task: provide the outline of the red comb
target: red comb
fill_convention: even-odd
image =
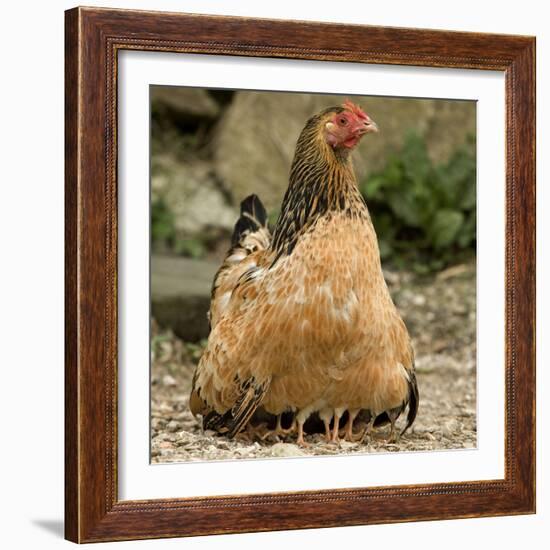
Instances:
[[[369,118],[367,114],[360,107],[349,100],[346,100],[343,104],[342,106],[347,110],[348,110],[354,114],[358,117],[365,120]]]

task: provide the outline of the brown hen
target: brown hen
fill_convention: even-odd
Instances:
[[[304,444],[303,424],[311,413],[318,412],[325,425],[327,439],[338,441],[341,416],[348,410],[348,422],[343,433],[347,439],[363,438],[377,418],[391,422],[392,437],[396,419],[409,406],[406,430],[414,421],[419,404],[412,348],[407,330],[392,301],[382,273],[377,238],[365,203],[358,190],[350,154],[364,134],[378,130],[376,124],[357,106],[348,101],[341,107],[328,108],[308,120],[298,140],[288,186],[272,238],[267,227],[265,210],[257,196],[248,197],[241,205],[241,216],[235,227],[232,246],[214,280],[210,313],[211,331],[207,345],[194,375],[190,406],[193,413],[202,415],[204,427],[233,436],[243,429],[259,406],[278,417],[277,430],[281,432],[280,415],[290,410],[295,413],[298,443]],[[362,409],[370,419],[363,433],[356,435],[353,430],[354,419]]]

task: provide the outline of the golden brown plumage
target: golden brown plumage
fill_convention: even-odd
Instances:
[[[202,414],[204,426],[232,436],[244,428],[258,406],[275,415],[288,411],[296,412],[299,443],[303,443],[303,423],[312,412],[319,412],[326,425],[327,436],[338,440],[339,420],[346,409],[351,414],[345,437],[353,438],[353,419],[360,410],[366,410],[372,419],[369,428],[377,416],[385,415],[392,425],[392,435],[396,418],[409,403],[409,426],[414,420],[418,401],[412,348],[406,328],[393,303],[383,277],[376,235],[365,203],[357,188],[350,153],[363,134],[378,128],[356,105],[346,102],[344,106],[327,109],[310,119],[298,139],[288,187],[272,239],[267,228],[265,211],[255,195],[243,201],[231,248],[215,279],[210,313],[211,331],[207,345],[194,376],[190,405],[193,414]],[[332,434],[327,431],[334,416]]]

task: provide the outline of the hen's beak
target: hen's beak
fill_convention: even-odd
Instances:
[[[359,120],[355,130],[356,135],[360,137],[368,133],[374,133],[379,131],[378,125],[369,117],[366,118],[360,121]]]
[[[373,132],[375,133],[379,131],[379,127],[378,126],[372,119],[368,118],[365,122],[364,127],[362,133],[369,133]]]

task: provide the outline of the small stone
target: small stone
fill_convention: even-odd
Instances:
[[[171,432],[175,432],[179,430],[181,428],[180,423],[174,420],[172,420],[167,424],[166,429]]]
[[[461,425],[459,421],[452,419],[454,420],[447,421],[442,428],[442,432],[444,436],[448,437],[452,437],[454,433],[458,431],[461,427]]]
[[[249,446],[248,446],[236,449],[236,453],[242,455],[251,455],[256,449],[257,448],[253,445]]]
[[[175,387],[177,384],[176,380],[169,374],[167,374],[163,376],[162,381],[163,385],[167,387]]]
[[[271,456],[278,457],[306,456],[306,454],[298,445],[287,443],[275,443],[271,448]]]
[[[153,430],[157,430],[158,431],[162,429],[166,426],[166,422],[164,419],[154,418],[153,419],[151,423]]]
[[[339,444],[341,449],[346,450],[352,449],[357,447],[359,443],[355,442],[354,442],[342,440]]]

